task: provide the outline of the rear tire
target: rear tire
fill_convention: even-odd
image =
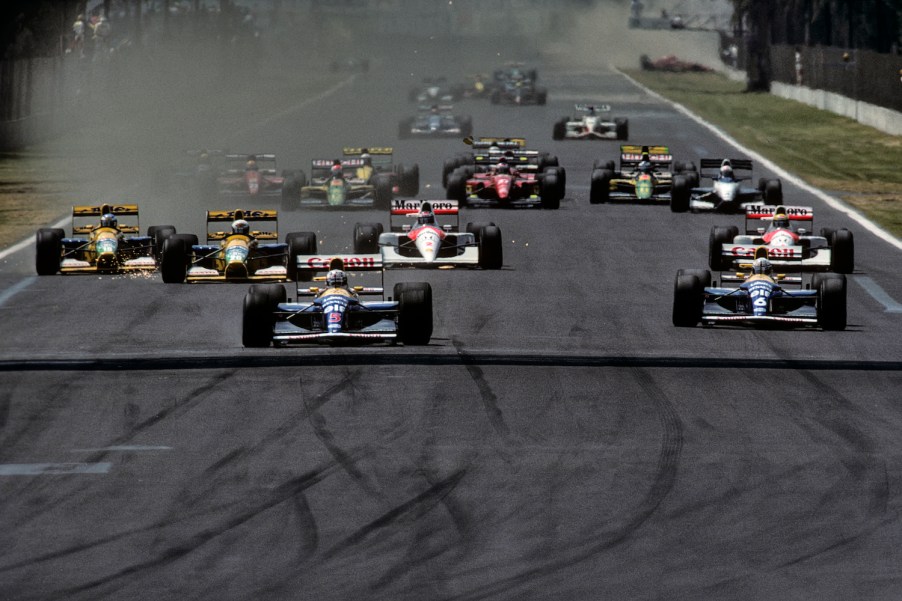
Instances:
[[[153,253],[159,262],[162,252],[162,247],[165,240],[170,236],[176,234],[176,228],[171,225],[160,225],[158,226],[150,226],[147,231],[147,235],[153,239]]]
[[[374,254],[379,252],[379,236],[383,233],[384,229],[382,223],[356,223],[354,229],[354,254]]]
[[[672,180],[670,207],[671,211],[675,213],[682,213],[688,211],[690,207],[690,187],[689,178],[684,175],[675,175]]]
[[[629,130],[628,119],[623,119],[615,119],[616,128],[615,128],[617,140],[628,140]]]
[[[36,233],[36,271],[38,275],[53,275],[59,272],[62,256],[62,231],[57,228],[41,228]]]
[[[373,178],[374,184],[374,208],[381,210],[390,210],[393,195],[392,190],[392,180],[390,175],[380,173]]]
[[[556,172],[547,172],[544,177],[540,185],[541,191],[541,205],[542,209],[551,210],[559,209],[560,205],[560,201],[563,195],[563,191],[560,181]]]
[[[394,297],[398,302],[398,338],[404,345],[425,345],[429,343],[433,329],[432,292],[430,284],[419,282],[401,282],[394,285]]]
[[[465,206],[467,197],[466,190],[466,179],[464,175],[457,172],[450,174],[446,191],[446,194],[449,199],[457,200],[460,206]]]
[[[767,180],[763,193],[765,204],[772,206],[783,204],[782,182],[778,179]]]
[[[286,242],[288,246],[288,257],[286,266],[288,279],[292,281],[311,281],[313,276],[313,272],[305,269],[299,269],[297,265],[297,257],[303,255],[315,255],[317,252],[317,241],[315,232],[293,232],[286,235]]]
[[[162,248],[160,264],[160,269],[162,277],[164,283],[184,283],[186,279],[188,264],[190,255],[188,241],[181,235],[171,235],[164,242]]]
[[[852,232],[847,229],[843,228],[833,231],[829,239],[831,244],[831,270],[837,273],[846,274],[851,274],[854,270],[854,241]]]
[[[242,344],[248,348],[264,348],[270,346],[275,318],[274,314],[277,304],[273,295],[266,286],[255,285],[250,288],[244,299],[242,329]],[[282,290],[284,294],[284,287],[279,286]]]
[[[700,282],[703,287],[710,287],[712,280],[712,275],[710,270],[702,269],[679,269],[677,272],[677,276],[686,275],[691,275],[696,277]]]
[[[566,136],[566,126],[567,120],[560,120],[554,124],[552,136],[553,140],[563,140]]]
[[[675,280],[674,291],[674,299],[672,317],[673,325],[677,327],[693,327],[700,323],[704,299],[704,288],[698,277],[694,275],[678,275]]]
[[[590,193],[589,199],[591,204],[602,204],[608,202],[610,198],[610,183],[613,174],[610,170],[604,169],[597,169],[592,172],[591,178]]]
[[[400,178],[400,195],[414,197],[419,193],[420,183],[420,176],[419,165],[416,163],[408,167],[402,168],[399,174]]]
[[[731,243],[735,237],[734,226],[729,227],[715,226],[710,230],[709,241],[709,266],[712,271],[725,271],[730,269],[732,265],[732,261],[727,257],[723,257],[723,252],[722,245]]]
[[[847,319],[846,282],[845,276],[841,276],[822,279],[819,284],[818,291],[818,324],[825,330],[840,331],[846,329]]]
[[[493,224],[482,227],[478,236],[479,256],[479,264],[482,269],[500,269],[503,264],[503,248],[500,228]]]

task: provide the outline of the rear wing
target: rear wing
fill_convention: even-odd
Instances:
[[[384,274],[382,258],[381,254],[356,254],[352,255],[297,255],[297,267],[299,272],[326,272],[333,269],[340,269],[346,272],[350,279],[354,277],[361,277],[364,273],[379,272],[380,286],[376,287],[353,286],[353,290],[361,295],[384,295]],[[297,287],[297,296],[316,296],[320,290],[316,287],[303,287],[299,281]],[[323,276],[313,277],[313,281],[323,281]]]
[[[344,147],[342,151],[344,156],[358,156],[364,153],[367,153],[371,155],[389,155],[393,154],[393,147]]]
[[[99,227],[98,223],[76,225],[76,219],[90,219],[97,221],[105,214],[114,214],[117,218],[135,216],[135,224],[118,224],[117,228],[123,233],[130,234],[136,234],[140,232],[138,218],[139,212],[137,204],[106,204],[99,205],[75,205],[72,209],[72,234],[87,234]]]
[[[487,149],[494,146],[503,150],[514,150],[525,149],[526,145],[526,138],[494,137],[479,137],[477,138],[465,138],[464,143],[470,145],[475,149]]]
[[[246,160],[267,161],[276,161],[276,154],[264,153],[260,154],[254,153],[229,153],[224,156],[228,160]]]
[[[236,210],[207,211],[206,215],[207,229],[207,242],[222,240],[231,235],[231,231],[210,230],[210,223],[232,222],[239,219],[250,222],[268,222],[274,224],[274,228],[270,230],[252,230],[249,235],[258,240],[278,240],[278,212],[274,210],[253,209],[255,210],[235,209]]]
[[[673,160],[668,146],[650,146],[628,145],[620,145],[621,155],[620,161],[621,165],[621,171],[625,171],[637,167],[640,162],[645,159],[652,163],[656,167],[669,167]]]
[[[453,216],[455,222],[454,227],[459,229],[459,204],[457,200],[449,199],[430,200],[422,199],[393,199],[390,211],[390,228],[394,231],[399,230],[403,230],[405,223],[398,226],[395,225],[396,218],[415,218],[421,210],[424,203],[429,203],[439,225],[442,226],[440,217],[447,216]]]
[[[521,170],[531,167],[537,167],[538,151],[521,151],[519,152],[508,152],[501,154],[497,153],[487,154],[478,154],[474,155],[474,164],[477,165],[489,166],[498,164],[502,158],[513,168]]]
[[[746,206],[745,219],[745,227],[746,233],[761,233],[766,228],[766,224],[772,221],[775,214],[785,214],[791,223],[796,224],[803,222],[809,224],[806,229],[812,228],[814,219],[812,207],[799,206],[777,206],[758,204]]]
[[[733,159],[711,158],[701,158],[699,164],[700,169],[699,172],[700,177],[706,177],[711,178],[719,175],[720,168],[726,160],[734,171],[743,171],[752,172],[752,161],[749,159]]]
[[[435,109],[441,111],[444,113],[450,113],[453,109],[453,105],[448,104],[438,105],[420,104],[422,105],[418,105],[418,111],[421,112],[432,111],[430,110]]]
[[[588,112],[592,111],[599,112],[611,112],[611,106],[607,104],[594,105],[584,104],[576,104],[574,106],[575,110],[580,111]]]
[[[225,171],[232,174],[243,173],[245,170],[245,163],[253,159],[258,165],[258,171],[269,174],[276,174],[276,155],[267,153],[262,154],[246,153],[230,153],[223,155],[227,164]],[[265,168],[261,163],[270,163]]]

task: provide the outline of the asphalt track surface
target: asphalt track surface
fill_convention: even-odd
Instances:
[[[546,107],[495,107],[481,100],[462,103],[481,134],[519,135],[556,154],[568,171],[568,193],[559,211],[470,211],[463,220],[494,220],[506,239],[502,271],[397,271],[386,281],[430,281],[435,293],[435,334],[428,347],[244,349],[239,338],[244,285],[164,285],[159,277],[36,277],[31,247],[7,258],[0,273],[0,451],[1,597],[5,599],[456,599],[897,599],[902,597],[900,499],[902,480],[902,315],[888,310],[864,288],[868,278],[896,301],[902,300],[898,250],[855,227],[857,272],[849,280],[849,327],[843,332],[673,328],[670,321],[674,273],[679,267],[705,267],[709,227],[740,222],[740,217],[674,214],[662,206],[588,204],[591,160],[617,157],[617,142],[552,142],[551,125],[578,101],[607,101],[630,120],[631,142],[669,144],[678,160],[742,154],[611,70],[539,65],[551,97]],[[414,108],[405,101],[409,77],[376,70],[350,79],[329,96],[281,116],[264,116],[230,143],[277,152],[285,165],[335,154],[342,144],[394,144],[401,161],[420,163],[424,197],[439,197],[441,161],[464,147],[453,140],[397,141],[397,121]],[[325,253],[348,250],[355,221],[387,221],[378,212],[305,211],[281,216],[280,231],[315,230]],[[173,223],[183,232],[202,230],[204,205],[182,195],[142,189],[142,224]],[[843,216],[785,181],[786,201],[815,206],[817,226],[846,226]],[[340,116],[329,135],[303,129],[326,114]],[[379,114],[370,110],[373,97],[398,99]]]

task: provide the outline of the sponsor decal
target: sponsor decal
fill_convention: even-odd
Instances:
[[[375,257],[358,256],[360,257],[343,256],[343,260],[345,270],[352,270],[356,268],[376,268],[376,261]],[[335,257],[310,257],[307,261],[307,266],[309,269],[322,270],[328,269],[330,262]]]

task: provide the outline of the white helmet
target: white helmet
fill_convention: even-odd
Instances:
[[[233,222],[231,227],[233,234],[238,234],[249,235],[249,224],[246,220],[242,219],[238,219]]]
[[[773,267],[771,262],[765,258],[759,258],[754,260],[752,270],[754,274],[761,275],[771,276],[773,271]]]
[[[325,280],[328,287],[346,287],[348,282],[347,276],[344,271],[337,269],[333,269],[327,273],[326,280]]]

